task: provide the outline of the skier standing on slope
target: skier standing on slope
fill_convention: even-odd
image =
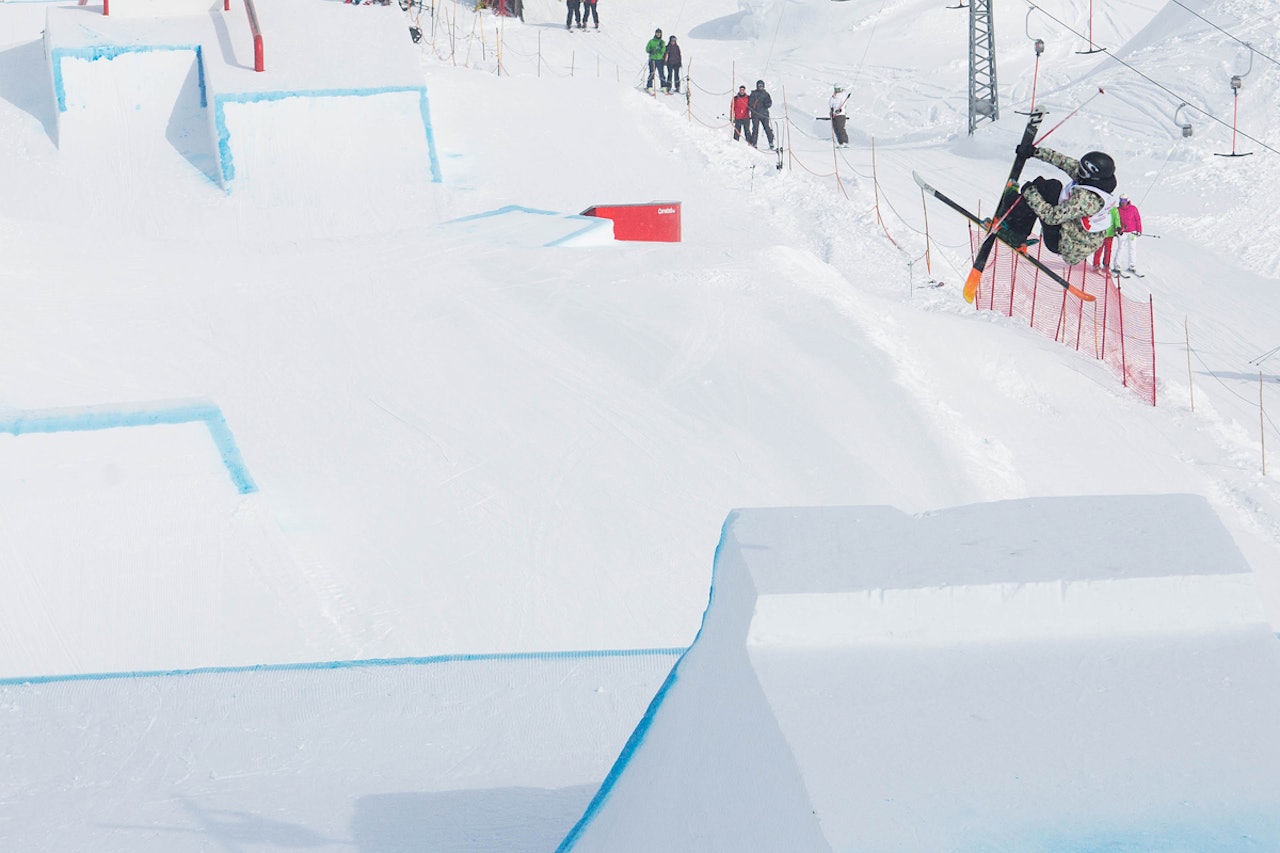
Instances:
[[[745,85],[738,87],[738,93],[732,98],[732,114],[734,129],[733,139],[737,141],[742,138],[749,142],[751,138],[749,125],[750,120],[749,97]]]
[[[581,28],[584,26],[581,14],[581,0],[566,0],[567,11],[566,24],[566,29],[571,30],[575,25]]]
[[[676,93],[680,93],[680,74],[682,62],[682,56],[680,48],[677,43],[677,37],[673,35],[669,39],[665,51],[664,60],[666,68],[667,83],[663,90],[669,95],[673,88]]]
[[[1095,270],[1111,268],[1112,252],[1114,239],[1120,232],[1119,208],[1113,208],[1110,213],[1110,225],[1104,235],[1104,243],[1093,253],[1092,265]]]
[[[1135,275],[1141,275],[1136,266],[1136,242],[1138,237],[1142,236],[1142,221],[1140,213],[1136,205],[1132,204],[1128,198],[1121,196],[1119,204],[1120,234],[1120,246],[1117,252],[1115,268],[1117,272],[1124,270]]]
[[[772,104],[771,95],[766,91],[764,80],[758,80],[754,91],[750,94],[749,105],[751,116],[751,132],[748,141],[752,147],[756,147],[758,139],[760,127],[763,126],[769,145],[769,150],[774,150],[774,136],[770,121],[770,111]]]
[[[653,38],[646,43],[645,50],[648,60],[648,74],[646,89],[650,94],[654,94],[654,80],[656,72],[660,86],[665,88],[667,84],[665,73],[665,61],[666,43],[663,39],[662,30],[656,29]]]
[[[852,92],[844,94],[843,87],[836,85],[829,102],[829,116],[837,145],[841,147],[848,147],[849,139],[845,126],[847,117],[843,110]]]
[[[1025,150],[1019,145],[1018,155],[1045,161],[1073,177],[1065,186],[1060,180],[1039,177],[1023,185],[1020,200],[1007,214],[1006,226],[1015,243],[1025,243],[1038,217],[1045,247],[1058,254],[1068,266],[1081,262],[1102,245],[1111,222],[1110,210],[1118,204],[1113,194],[1117,184],[1114,160],[1104,152],[1092,151],[1077,160],[1048,148],[1028,144]]]

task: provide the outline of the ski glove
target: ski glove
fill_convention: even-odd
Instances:
[[[1017,155],[1022,158],[1035,158],[1037,149],[1035,145],[1031,143],[1020,143],[1015,150]]]

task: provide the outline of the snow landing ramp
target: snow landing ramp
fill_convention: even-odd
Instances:
[[[229,192],[242,186],[267,201],[285,196],[305,210],[312,197],[348,196],[348,182],[365,197],[402,190],[406,184],[440,181],[425,85],[401,11],[395,6],[358,6],[303,0],[271,0],[258,10],[267,55],[263,73],[254,71],[254,46],[247,17],[241,2],[224,12],[222,2],[194,15],[186,5],[165,17],[118,15],[128,3],[113,3],[112,16],[103,16],[101,6],[51,6],[46,17],[45,48],[57,110],[59,147],[93,145],[105,159],[137,160],[138,147],[172,149]],[[348,222],[380,211],[347,211]]]
[[[914,518],[885,507],[735,511],[723,527],[703,629],[664,684],[581,821],[559,847],[561,851],[894,851],[1251,851],[1280,849],[1280,735],[1273,721],[1280,705],[1280,644],[1263,620],[1244,558],[1205,502],[1193,496],[1036,499],[959,508]]]

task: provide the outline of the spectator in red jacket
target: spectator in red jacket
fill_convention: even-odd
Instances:
[[[749,96],[745,85],[741,85],[732,100],[732,115],[734,127],[733,139],[737,141],[744,137],[749,141],[750,137],[749,132],[750,113]]]

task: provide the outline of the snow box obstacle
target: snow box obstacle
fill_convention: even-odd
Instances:
[[[180,155],[227,191],[242,185],[266,202],[286,198],[305,211],[314,201],[358,188],[357,197],[376,197],[410,185],[440,181],[426,89],[401,11],[393,5],[366,8],[295,0],[272,0],[250,22],[243,4],[170,3],[161,17],[142,0],[114,3],[109,17],[100,6],[52,7],[48,10],[44,42],[58,118],[58,146],[92,146],[105,159],[140,160],[139,149]],[[381,211],[346,210],[347,223]]]
[[[1203,498],[1176,496],[1033,499],[965,507],[914,517],[886,507],[744,510],[729,515],[717,553],[711,597],[697,640],[677,663],[584,816],[562,843],[560,851],[888,851],[1280,850],[1280,735],[1273,721],[1280,704],[1280,644],[1260,613],[1249,568]]]
[[[585,216],[605,218],[612,221],[614,238],[621,241],[680,242],[682,238],[681,202],[655,201],[641,204],[600,205],[589,207],[581,213]]]

